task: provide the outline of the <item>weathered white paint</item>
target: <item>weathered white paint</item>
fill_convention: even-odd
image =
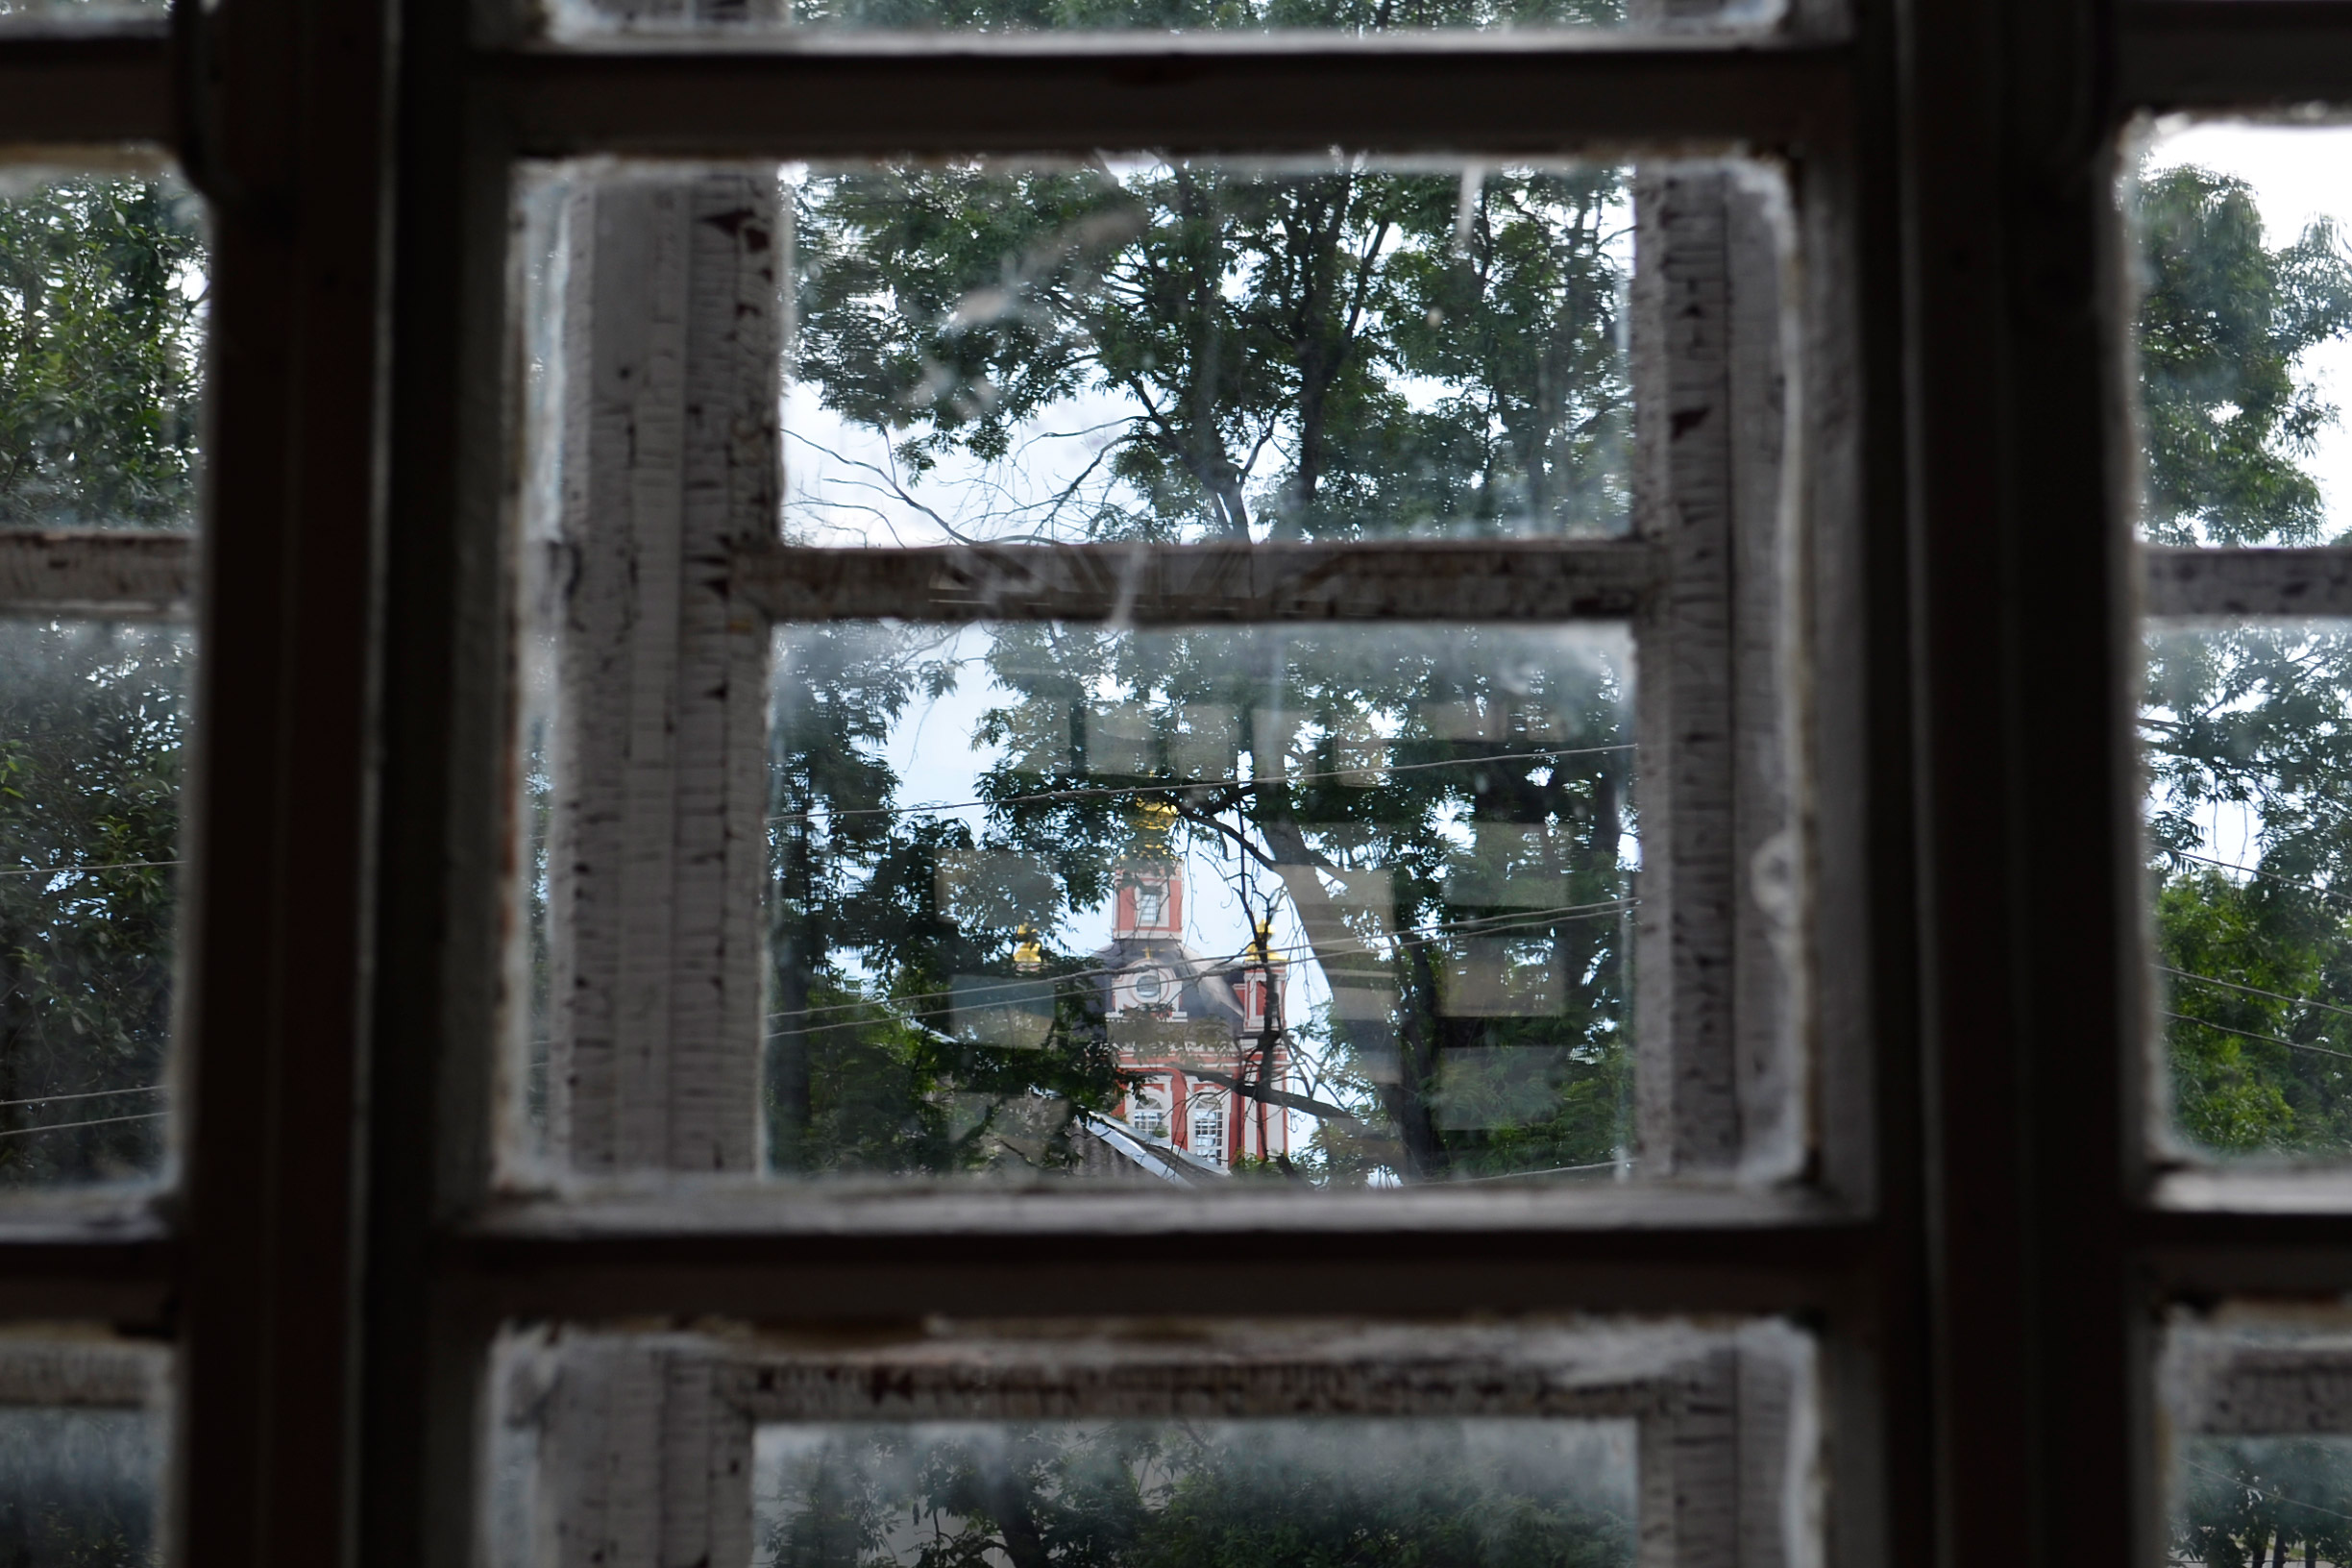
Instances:
[[[756,1165],[765,963],[767,619],[731,582],[734,557],[774,539],[781,482],[775,425],[783,350],[777,192],[772,178],[726,173],[665,179],[627,175],[584,183],[566,209],[565,397],[555,602],[560,616],[551,852],[550,1155],[576,1172],[752,1173]],[[540,1455],[540,1550],[562,1568],[734,1568],[750,1560],[749,1418],[713,1398],[714,1361],[695,1348],[600,1338],[562,1356]]]
[[[551,856],[550,1146],[557,1160],[584,1172],[654,1169],[747,1172],[755,1165],[763,958],[760,927],[768,664],[766,620],[730,583],[734,552],[774,537],[778,491],[775,412],[782,353],[775,184],[765,178],[721,173],[664,183],[638,176],[600,181],[576,192],[568,208],[567,387],[562,469],[559,692]]]

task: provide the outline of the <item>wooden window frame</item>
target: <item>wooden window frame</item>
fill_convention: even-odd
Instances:
[[[548,49],[480,23],[456,0],[189,0],[169,24],[0,32],[0,144],[167,146],[214,204],[208,517],[193,558],[125,580],[94,545],[0,548],[0,586],[11,606],[151,604],[196,582],[201,655],[183,1186],[162,1204],[99,1213],[15,1207],[0,1216],[0,1311],[12,1324],[96,1321],[179,1348],[176,1549],[187,1562],[455,1562],[472,1552],[481,1361],[502,1322],[629,1315],[905,1321],[930,1311],[1096,1314],[1187,1296],[1213,1246],[1219,1288],[1268,1313],[1790,1313],[1818,1334],[1828,1445],[1825,1539],[1831,1563],[2155,1560],[2152,1336],[2170,1303],[2352,1290],[2352,1196],[2332,1177],[2274,1186],[2160,1174],[2143,1149],[2139,773],[2129,720],[2140,606],[2278,603],[2286,572],[2339,602],[2331,558],[2144,565],[2132,546],[2115,146],[2145,110],[2271,111],[2352,93],[2352,5],[2342,0],[1855,0],[1850,19],[1804,0],[1796,29],[1765,38],[1148,39]],[[986,1228],[933,1237],[473,1224],[485,1171],[484,1020],[495,1011],[505,686],[500,483],[507,172],[516,159],[601,154],[693,158],[1046,147],[1082,131],[1091,144],[1317,149],[1335,142],[1506,153],[1612,146],[1783,151],[1846,193],[1836,223],[1805,243],[1839,263],[1851,341],[1813,393],[1850,416],[1845,473],[1857,527],[1827,543],[1817,634],[1843,691],[1823,697],[1818,787],[1850,818],[1850,907],[1816,936],[1847,976],[1822,1002],[1861,1054],[1824,1075],[1819,1117],[1874,1154],[1842,1204],[1628,1203],[1565,1221],[1284,1230],[1255,1223],[1065,1265],[1066,1240]]]

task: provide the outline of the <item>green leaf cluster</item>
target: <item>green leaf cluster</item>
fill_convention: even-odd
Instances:
[[[902,476],[885,480],[900,499],[956,532],[986,538],[1335,538],[1376,533],[1616,532],[1626,526],[1625,445],[1630,413],[1622,339],[1624,191],[1614,169],[1403,172],[1365,162],[1272,167],[1171,161],[1009,169],[985,161],[813,174],[796,188],[796,376],[850,424],[889,433]],[[1014,500],[961,525],[920,502],[920,480],[952,453],[997,464],[1078,432],[1040,429],[1039,420],[1081,408],[1104,410],[1093,465],[1055,492]]]
[[[116,1179],[153,1171],[160,1155],[159,1120],[107,1120],[164,1109],[161,1094],[124,1092],[163,1083],[172,1001],[172,963],[187,636],[170,628],[0,621],[0,1187]],[[102,1121],[53,1133],[31,1132],[35,1127]]]
[[[176,181],[69,177],[47,181],[0,200],[0,527],[188,527],[194,513],[204,296],[204,256],[195,200]]]

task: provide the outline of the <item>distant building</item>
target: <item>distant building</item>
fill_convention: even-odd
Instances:
[[[1189,1155],[1190,1163],[1229,1170],[1237,1161],[1287,1156],[1288,1117],[1281,1108],[1242,1092],[1243,1085],[1279,1091],[1289,1072],[1283,1026],[1286,965],[1271,951],[1267,924],[1260,922],[1254,941],[1235,959],[1213,959],[1196,952],[1182,941],[1187,893],[1181,862],[1166,852],[1165,838],[1175,813],[1167,807],[1146,807],[1142,850],[1118,868],[1113,941],[1093,955],[1109,1036],[1124,1066],[1149,1074],[1124,1101],[1118,1114],[1133,1134]]]

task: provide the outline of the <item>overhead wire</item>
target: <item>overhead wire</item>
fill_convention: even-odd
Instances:
[[[2243,1030],[2167,1010],[2159,1009],[2162,1016],[2239,1037],[2284,1045],[2293,1049],[2352,1061],[2352,1053],[2286,1039],[2275,1035]]]
[[[2345,1513],[2284,1495],[2251,1483],[2217,1467],[2201,1464],[2196,1461],[2184,1459],[2184,1465],[2225,1480],[2256,1494],[2286,1505],[2303,1507],[2312,1511],[2342,1519],[2352,1519],[2352,1513]]]
[[[2305,997],[2299,997],[2161,965],[2152,966],[2159,971],[2206,985],[2231,990],[2333,1013],[2352,1018],[2352,1009]]]
[[[767,818],[770,824],[881,815],[897,816],[1050,801],[1232,789],[1264,789],[1325,779],[1526,760],[1552,760],[1639,749],[1636,742],[1601,747],[1542,749],[1413,763],[1383,763],[1341,769],[1302,772],[1253,779],[1176,780],[1135,786],[1082,786],[1021,794],[991,799],[922,802],[902,805],[780,814]]]
[[[0,1129],[0,1138],[9,1138],[158,1118],[170,1115],[161,1111],[156,1112],[23,1128]]]
[[[113,1095],[151,1092],[162,1090],[168,1086],[159,1084],[124,1089],[86,1091],[0,1101],[0,1108],[74,1101]]]
[[[183,865],[183,861],[175,859],[162,861],[134,861],[94,864],[78,864],[55,867],[0,869],[0,876],[49,876],[130,869],[168,868]]]
[[[1602,918],[1629,913],[1640,900],[1628,898],[1531,912],[1508,917],[1481,917],[1468,920],[1413,927],[1380,938],[1356,938],[1360,942],[1390,942],[1402,945],[1424,945],[1434,934],[1497,934],[1537,928],[1564,920]],[[907,993],[769,1014],[769,1022],[843,1012],[866,1012],[896,1005],[1009,991],[1035,993],[1066,981],[1096,978],[1123,972],[1132,966],[1106,966],[1033,977],[1008,978],[964,989]],[[793,1038],[894,1021],[886,1017],[862,1017],[830,1023],[768,1031],[767,1039]],[[1265,952],[1284,955],[1313,952],[1315,943],[1304,942],[1270,945]]]

